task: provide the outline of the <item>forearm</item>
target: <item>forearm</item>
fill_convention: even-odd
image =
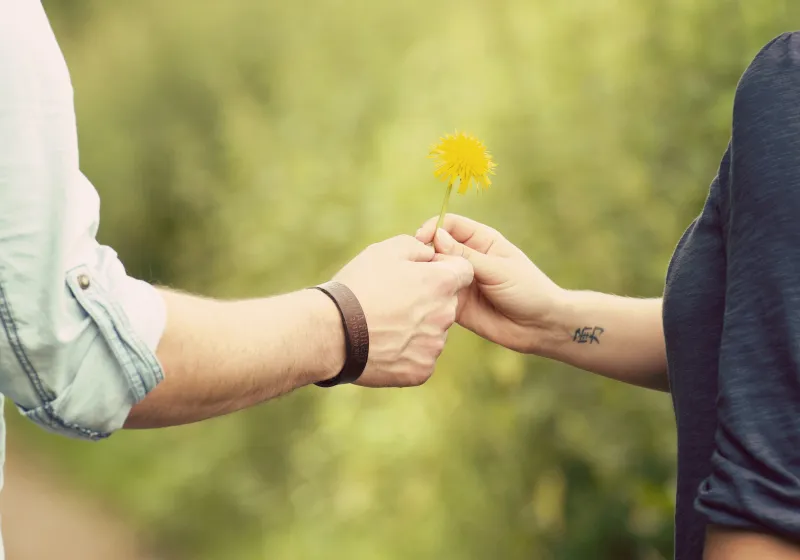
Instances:
[[[167,327],[157,349],[157,355],[164,369],[164,380],[133,408],[125,424],[125,428],[153,428],[189,423],[226,414],[255,405],[305,385],[334,376],[344,363],[344,342],[341,321],[335,304],[321,292],[310,290],[264,299],[230,302],[218,301],[162,290],[167,307]]]
[[[708,529],[704,554],[704,560],[760,560],[764,559],[777,560],[800,560],[800,546],[770,535],[758,533],[727,529],[712,526]]]
[[[547,336],[542,337],[542,344],[536,353],[600,375],[635,385],[665,391],[669,390],[666,372],[666,353],[662,322],[662,299],[637,299],[584,291],[567,291],[552,315]]]

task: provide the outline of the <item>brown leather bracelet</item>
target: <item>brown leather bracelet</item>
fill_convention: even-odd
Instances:
[[[346,354],[344,366],[338,375],[325,381],[315,383],[318,387],[330,387],[346,383],[353,383],[360,377],[366,367],[369,351],[369,333],[365,315],[357,299],[350,289],[340,283],[331,281],[312,288],[322,291],[335,303],[340,313],[344,329],[345,347]]]

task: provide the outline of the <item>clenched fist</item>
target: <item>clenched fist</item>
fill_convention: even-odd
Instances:
[[[369,387],[410,386],[422,385],[432,375],[436,361],[443,349],[449,329],[456,320],[459,292],[470,285],[473,279],[473,266],[467,259],[435,254],[435,250],[410,236],[403,235],[369,246],[349,263],[332,279],[345,285],[355,294],[365,314],[370,336],[370,350],[366,369],[355,384]]]

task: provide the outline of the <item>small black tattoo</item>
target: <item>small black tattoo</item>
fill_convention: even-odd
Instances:
[[[600,344],[599,336],[604,333],[604,329],[598,326],[592,327],[585,327],[576,329],[573,337],[573,341],[582,344],[586,343],[591,344],[595,343]]]

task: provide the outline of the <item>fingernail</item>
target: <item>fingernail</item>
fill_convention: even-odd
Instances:
[[[441,249],[448,251],[453,247],[454,241],[448,232],[447,232],[441,228],[437,230],[437,236]]]
[[[422,228],[421,228],[416,231],[415,237],[419,237],[422,231]]]

